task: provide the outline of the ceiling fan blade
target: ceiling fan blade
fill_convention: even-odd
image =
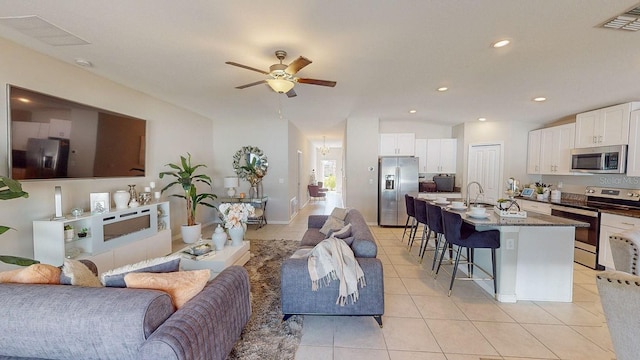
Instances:
[[[292,98],[292,97],[296,97],[297,95],[293,88],[286,93],[287,97]]]
[[[312,63],[312,61],[304,57],[301,56],[295,60],[291,63],[289,65],[285,70],[286,73],[293,75],[306,66]]]
[[[300,83],[325,86],[331,87],[335,87],[337,83],[334,81],[320,80],[316,79],[302,78],[298,78],[295,80],[299,83]]]
[[[237,88],[235,89],[242,89],[257,85],[261,84],[266,83],[266,80],[262,80],[260,81],[259,81],[243,85],[235,87]]]
[[[224,63],[250,70],[255,71],[266,75],[270,74],[268,72],[258,69],[244,65],[234,62],[228,62],[230,61]]]

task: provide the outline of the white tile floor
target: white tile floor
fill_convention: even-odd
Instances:
[[[572,303],[532,302],[523,301],[513,304],[499,303],[471,281],[456,281],[452,296],[447,298],[449,276],[445,272],[433,280],[430,269],[431,263],[428,252],[423,264],[419,263],[416,245],[410,253],[402,240],[402,229],[371,226],[379,247],[378,256],[384,264],[385,282],[385,313],[383,317],[384,328],[379,328],[373,317],[347,317],[305,316],[302,340],[296,356],[297,360],[339,360],[343,359],[390,360],[477,360],[481,358],[518,360],[547,359],[612,360],[615,356],[595,285],[595,271],[579,265],[574,265],[574,299]],[[334,206],[341,206],[340,198],[331,192],[326,200],[314,202],[306,206],[290,225],[268,225],[256,231],[251,225],[246,236],[250,239],[300,239],[306,230],[307,215],[312,214],[329,214]]]

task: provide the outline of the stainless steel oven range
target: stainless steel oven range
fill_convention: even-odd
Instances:
[[[598,264],[599,241],[600,227],[600,215],[603,211],[620,212],[627,214],[631,212],[640,212],[640,190],[636,189],[625,189],[588,186],[585,191],[586,199],[586,203],[582,204],[564,204],[552,206],[552,215],[573,219],[589,223],[590,228],[576,228],[576,236],[574,258],[575,262],[579,263],[594,269],[603,269],[604,267]]]

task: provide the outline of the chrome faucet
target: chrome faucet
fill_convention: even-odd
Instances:
[[[479,196],[484,194],[484,191],[480,183],[476,181],[472,181],[467,184],[466,193],[466,205],[468,206],[472,205],[470,203],[470,194],[469,190],[471,185],[476,183],[479,189],[479,193],[476,197],[474,202],[477,206],[477,201]]]

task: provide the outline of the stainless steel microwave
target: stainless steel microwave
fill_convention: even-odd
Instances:
[[[614,146],[587,148],[573,149],[571,152],[571,172],[598,173],[611,173],[622,174],[626,172],[626,155],[627,145],[616,145]]]

